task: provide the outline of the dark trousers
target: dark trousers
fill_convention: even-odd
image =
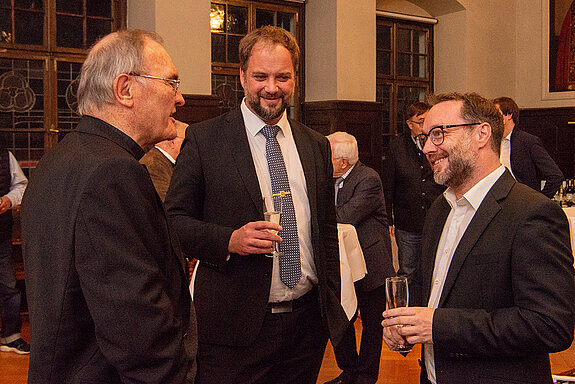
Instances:
[[[20,305],[20,292],[16,287],[16,280],[14,262],[12,251],[12,244],[10,239],[0,243],[0,299],[2,327],[0,337],[6,338],[20,332],[21,328]]]
[[[385,291],[384,285],[367,292],[362,292],[356,289],[359,310],[360,310],[363,329],[361,337],[360,349],[358,354],[356,346],[355,329],[352,321],[340,344],[334,347],[334,351],[338,367],[343,370],[343,378],[358,384],[372,384],[377,382],[379,371],[379,365],[381,354],[383,334],[383,329],[381,325],[382,318],[382,314],[386,306]]]
[[[252,345],[245,347],[228,346],[199,343],[197,384],[289,384],[315,384],[318,376],[327,342],[327,333],[322,324],[320,309],[316,290],[314,290],[312,300],[288,313],[275,313],[267,312],[260,333]]]

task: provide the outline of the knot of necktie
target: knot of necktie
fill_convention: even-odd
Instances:
[[[275,138],[280,129],[280,127],[276,125],[273,126],[269,125],[265,125],[261,130],[262,134],[265,136],[266,140],[268,140],[272,138]]]

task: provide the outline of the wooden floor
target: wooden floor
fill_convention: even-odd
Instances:
[[[414,352],[405,357],[399,354],[390,352],[384,345],[382,352],[378,384],[418,384],[419,368],[417,361],[420,351],[419,346],[416,346]],[[0,352],[0,384],[25,384],[27,379],[28,356],[23,356],[7,352]],[[555,374],[560,373],[575,368],[575,343],[568,350],[551,355],[552,371]],[[340,371],[336,364],[331,345],[328,345],[325,354],[323,363],[318,380],[319,384],[332,379],[339,375]],[[29,325],[26,319],[23,325],[22,335],[29,341]],[[361,331],[361,324],[359,320],[356,324],[356,331],[359,335]]]

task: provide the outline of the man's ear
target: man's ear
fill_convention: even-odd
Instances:
[[[490,124],[486,123],[481,123],[477,131],[478,139],[478,144],[480,148],[490,144],[490,141],[492,133]]]
[[[127,74],[120,74],[114,79],[113,88],[114,96],[117,101],[121,104],[127,107],[132,107],[134,103],[134,97],[132,87],[135,81]]]

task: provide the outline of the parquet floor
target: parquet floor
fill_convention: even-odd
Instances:
[[[380,377],[377,384],[418,384],[419,368],[417,361],[420,349],[417,345],[414,352],[405,357],[399,354],[390,352],[384,345],[382,352],[380,368]],[[28,356],[22,356],[12,353],[4,352],[0,352],[0,384],[25,384],[27,380]],[[568,350],[551,355],[552,373],[560,373],[575,368],[575,343]],[[332,379],[339,375],[340,371],[337,366],[331,346],[329,344],[324,356],[323,363],[318,380],[319,384]],[[29,322],[25,319],[22,334],[29,341]],[[361,331],[361,324],[358,320],[356,323],[356,331],[359,335]]]

